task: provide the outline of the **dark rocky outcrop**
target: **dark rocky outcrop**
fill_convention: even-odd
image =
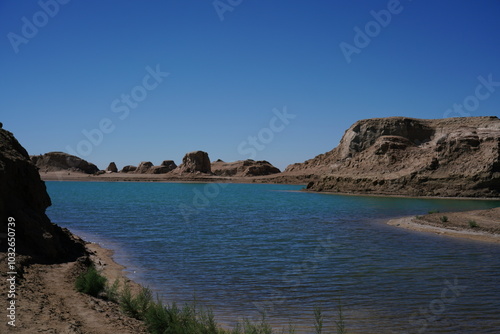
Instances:
[[[135,172],[137,168],[136,166],[129,165],[125,165],[127,166],[124,166],[120,172],[121,173],[128,173]]]
[[[338,146],[333,150],[302,163],[290,165],[284,170],[286,175],[306,175],[321,178],[310,182],[308,186],[309,190],[322,191],[420,196],[481,197],[500,197],[500,120],[496,117],[475,117],[428,120],[402,117],[385,118],[361,120],[352,125],[345,133]]]
[[[0,129],[0,226],[2,227],[0,239],[0,251],[6,251],[6,240],[4,236],[7,231],[8,217],[15,218],[16,248],[16,254],[29,256],[34,261],[42,263],[52,263],[68,261],[72,261],[85,254],[85,248],[82,241],[74,237],[66,230],[50,222],[45,213],[46,208],[52,204],[45,188],[45,183],[41,180],[37,169],[30,159],[29,155],[9,131]]]
[[[39,155],[31,156],[31,159],[35,165],[39,168],[40,172],[68,171],[85,173],[88,174],[93,174],[98,172],[99,168],[95,165],[84,160],[80,158],[63,152],[50,152],[43,155]]]
[[[144,162],[141,162],[135,171],[135,173],[143,174],[148,173],[149,170],[153,167],[153,163],[148,161]]]
[[[219,159],[211,164],[211,169],[213,174],[219,176],[232,176],[243,177],[262,176],[280,173],[280,170],[268,162],[266,161],[255,161],[250,159],[227,163]]]
[[[204,173],[211,174],[211,165],[209,157],[207,152],[201,151],[195,151],[186,154],[183,158],[182,164],[178,166],[176,170],[180,173]]]
[[[170,172],[176,169],[178,167],[177,166],[173,160],[164,160],[160,166],[153,166],[149,171],[149,173],[154,174],[165,174]]]
[[[106,169],[106,172],[117,173],[118,171],[117,167],[115,163],[116,162],[111,162]]]

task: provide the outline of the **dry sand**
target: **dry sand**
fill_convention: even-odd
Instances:
[[[389,220],[387,224],[415,231],[428,232],[450,237],[464,238],[478,241],[494,243],[500,243],[500,208],[493,208],[495,209],[469,211],[463,212],[441,213],[435,213],[422,216],[410,217],[405,217]],[[476,222],[478,226],[473,228],[469,224],[470,220]],[[447,221],[443,222],[441,218],[447,216]]]

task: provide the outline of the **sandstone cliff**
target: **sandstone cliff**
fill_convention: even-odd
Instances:
[[[41,173],[46,172],[62,171],[66,171],[79,172],[89,174],[93,174],[98,172],[99,168],[95,165],[84,160],[80,158],[63,152],[50,152],[43,155],[30,156],[33,162],[39,169]]]
[[[256,161],[250,159],[246,160],[238,161],[228,163],[220,160],[216,161],[211,164],[211,169],[214,175],[221,176],[232,176],[243,177],[262,176],[275,174],[280,173],[280,170],[268,162],[266,161]]]
[[[5,235],[7,229],[8,217],[15,218],[16,248],[17,254],[30,256],[34,261],[53,263],[74,260],[86,252],[82,241],[74,239],[67,231],[52,223],[45,213],[46,208],[52,204],[46,191],[45,183],[41,180],[37,169],[30,159],[29,155],[9,131],[0,129],[0,226],[2,227],[0,239],[1,252],[6,250]]]
[[[496,117],[475,117],[428,120],[399,117],[386,118],[361,120],[352,125],[345,133],[338,146],[331,151],[304,162],[288,166],[285,171],[286,175],[321,176],[321,179],[309,183],[307,189],[322,191],[383,194],[417,196],[500,197],[500,120]]]

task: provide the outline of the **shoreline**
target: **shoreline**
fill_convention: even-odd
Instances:
[[[412,231],[437,234],[441,236],[464,239],[500,245],[500,207],[491,209],[456,212],[434,213],[421,216],[409,216],[391,219],[385,222],[388,225]],[[473,221],[477,227],[469,226]],[[442,221],[442,217],[446,217],[446,222]]]

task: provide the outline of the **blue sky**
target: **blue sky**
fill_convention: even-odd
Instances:
[[[192,1],[106,1],[50,0],[34,1],[0,0],[0,119],[6,129],[13,132],[30,154],[63,151],[75,153],[104,169],[111,160],[120,167],[146,160],[159,165],[162,160],[173,159],[179,164],[186,151],[206,150],[212,160],[234,161],[249,158],[269,161],[282,169],[291,163],[303,161],[334,148],[347,128],[356,120],[375,117],[402,116],[421,118],[468,115],[473,116],[500,115],[500,46],[500,1],[432,1],[428,0],[376,1],[214,0]],[[452,105],[465,103],[467,108],[459,112]]]

